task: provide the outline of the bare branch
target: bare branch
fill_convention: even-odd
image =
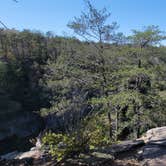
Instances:
[[[9,29],[8,28],[0,19],[0,23],[5,29]],[[12,0],[17,3],[18,3],[18,0]]]
[[[5,29],[9,29],[8,28],[0,19],[0,23]]]

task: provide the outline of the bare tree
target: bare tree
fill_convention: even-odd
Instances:
[[[6,25],[0,20],[0,24],[6,29],[8,29]]]

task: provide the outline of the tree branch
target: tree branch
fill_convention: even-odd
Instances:
[[[9,29],[8,28],[0,19],[0,23],[5,29]],[[18,3],[18,0],[12,0],[17,3]]]
[[[5,29],[9,29],[8,28],[0,19],[0,23]]]

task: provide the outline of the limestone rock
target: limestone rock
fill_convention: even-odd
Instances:
[[[18,154],[14,159],[20,159],[21,160],[27,158],[39,159],[42,155],[42,152],[40,150],[34,149],[33,150],[26,152]]]
[[[22,152],[14,151],[10,153],[0,156],[0,159],[5,160],[11,160],[18,159],[20,160],[30,158],[34,159],[38,159],[41,158],[42,155],[42,151],[38,150],[40,149],[34,148],[31,150],[26,152]]]
[[[146,146],[143,147],[141,156],[142,160],[142,164],[148,166],[166,166],[166,127],[158,127],[160,128],[155,128],[148,131],[147,132],[145,136],[143,138],[146,143]]]
[[[145,136],[142,137],[143,140],[147,143],[155,143],[156,141],[159,142],[157,141],[162,141],[166,140],[166,126],[162,127],[160,127],[151,129],[146,132]],[[164,143],[162,142],[161,142],[162,144]]]

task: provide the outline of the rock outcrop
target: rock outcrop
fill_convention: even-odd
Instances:
[[[158,127],[160,128],[155,128],[148,131],[147,132],[145,136],[141,138],[145,141],[146,145],[141,149],[141,154],[140,156],[142,161],[142,165],[151,166],[166,166],[166,127]]]
[[[33,113],[28,112],[24,113],[25,112],[18,114],[17,114],[0,121],[0,155],[13,151],[18,150],[24,150],[20,148],[26,146],[29,148],[32,146],[28,146],[28,144],[29,138],[37,136],[43,127],[44,125],[42,119],[37,115]],[[25,150],[27,150],[26,147]]]
[[[72,158],[65,161],[66,162],[61,164],[64,165],[86,165],[84,166],[92,165],[103,166],[101,165],[122,166],[166,166],[166,127],[158,127],[160,128],[155,128],[148,131],[147,132],[143,137],[137,140],[133,141],[124,141],[118,144],[102,149],[97,149],[88,154],[83,154],[78,158]],[[23,165],[27,162],[31,162],[30,166],[33,165],[33,166],[42,165],[44,166],[48,164],[52,166],[56,165],[56,161],[55,161],[51,159],[47,160],[43,158],[43,154],[40,149],[40,147],[34,147],[29,151],[20,153],[16,151],[5,155],[1,156],[0,164],[4,164],[6,163],[9,165],[13,163],[17,166],[17,163]]]
[[[20,137],[20,138],[24,138],[36,133],[40,130],[42,125],[41,123],[41,119],[36,114],[30,113],[22,113],[22,114],[14,116],[8,120],[0,122],[0,141],[4,139],[14,135]]]

